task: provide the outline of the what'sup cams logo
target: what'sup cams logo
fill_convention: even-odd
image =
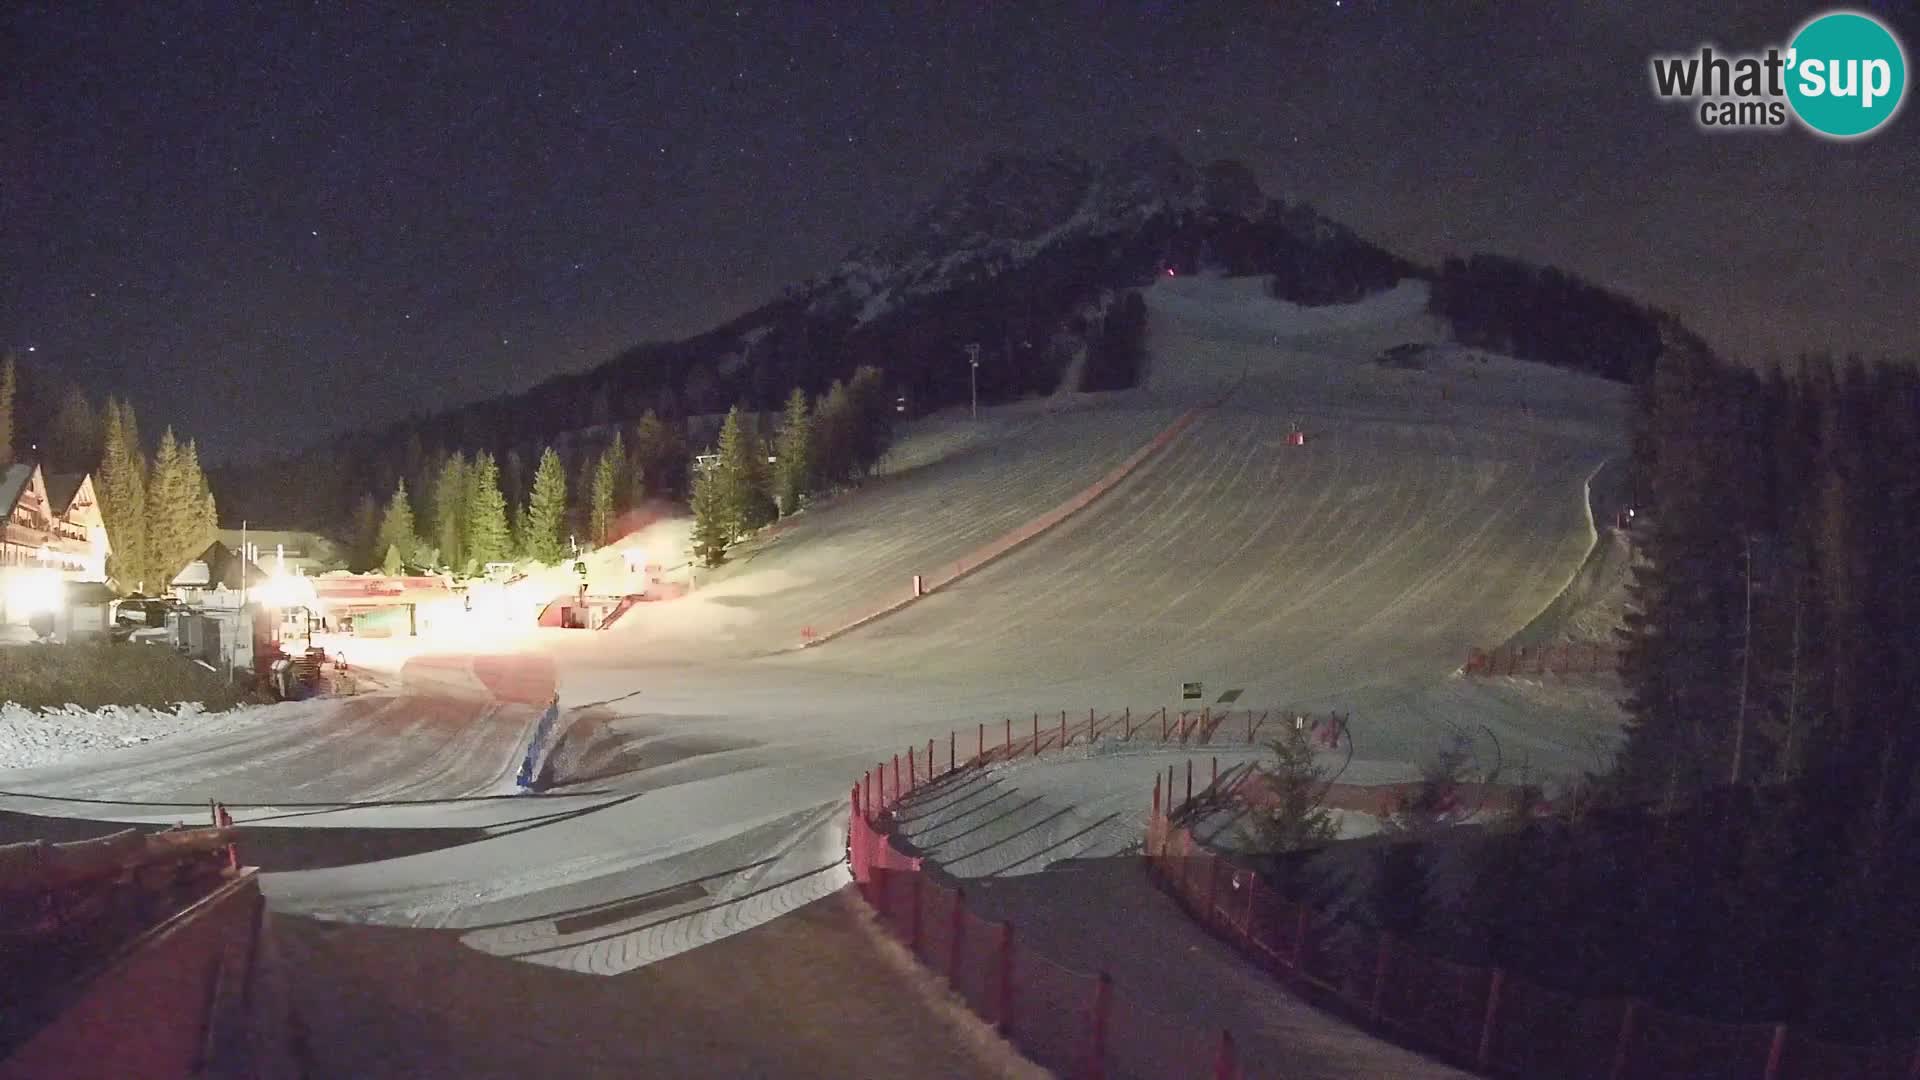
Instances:
[[[1757,54],[1728,54],[1704,45],[1694,54],[1654,56],[1651,60],[1651,80],[1656,97],[1692,103],[1696,124],[1704,130],[1784,128],[1794,119],[1816,134],[1832,139],[1852,139],[1868,135],[1883,127],[1898,111],[1904,95],[1907,67],[1903,46],[1890,30],[1874,17],[1851,11],[1836,11],[1817,16],[1800,27],[1786,47],[1772,46]]]

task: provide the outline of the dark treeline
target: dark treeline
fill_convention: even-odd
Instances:
[[[1629,691],[1630,735],[1610,783],[1619,797],[1668,809],[1714,787],[1754,788],[1767,814],[1718,840],[1696,829],[1647,880],[1673,918],[1708,927],[1701,948],[1748,954],[1798,1015],[1852,1036],[1912,1035],[1920,1026],[1920,925],[1913,916],[1920,871],[1920,656],[1911,645],[1920,617],[1920,563],[1912,540],[1920,531],[1920,375],[1911,367],[1812,360],[1764,375],[1720,363],[1703,350],[1686,348],[1663,358],[1647,394],[1638,468],[1648,483],[1643,567],[1636,578],[1623,672]],[[1698,971],[1716,993],[1741,993],[1730,964],[1703,957],[1698,965],[1675,963],[1675,979]]]
[[[1597,777],[1570,817],[1494,828],[1484,837],[1399,847],[1381,862],[1388,869],[1468,858],[1469,894],[1446,902],[1419,873],[1384,873],[1367,906],[1397,915],[1383,922],[1465,962],[1501,966],[1581,996],[1641,996],[1675,1012],[1729,1021],[1802,1024],[1832,1040],[1863,1044],[1914,1037],[1920,1021],[1920,726],[1914,714],[1920,659],[1910,644],[1920,619],[1920,563],[1910,539],[1920,530],[1920,374],[1910,367],[1812,361],[1764,374],[1720,362],[1695,340],[1673,339],[1641,394],[1636,470],[1644,477],[1631,608],[1622,630],[1628,735],[1610,771]]]
[[[1427,275],[1421,268],[1359,237],[1346,227],[1323,218],[1304,204],[1289,207],[1276,204],[1273,212],[1242,235],[1225,238],[1245,251],[1249,246],[1259,261],[1244,272],[1270,274],[1269,293],[1277,298],[1299,304],[1313,306],[1355,302],[1372,293],[1390,288],[1403,279]]]
[[[1673,328],[1672,321],[1619,294],[1552,267],[1541,267],[1503,256],[1476,253],[1468,259],[1448,258],[1432,281],[1428,310],[1451,323],[1457,341],[1526,360],[1574,369],[1616,381],[1637,383],[1646,380],[1663,350],[1663,328]]]

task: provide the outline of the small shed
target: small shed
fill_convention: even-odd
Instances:
[[[117,595],[112,588],[102,582],[70,582],[65,582],[65,603],[56,614],[55,635],[57,639],[66,642],[107,640],[112,624],[112,608]]]

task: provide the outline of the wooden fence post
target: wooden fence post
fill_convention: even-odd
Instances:
[[[922,948],[922,909],[923,899],[922,895],[924,874],[916,871],[913,875],[912,898],[912,909],[909,922],[909,942],[911,952],[917,957],[921,956]]]
[[[1005,737],[1004,744],[1005,752],[1004,756],[1008,759],[1012,758],[1011,739],[1011,721],[1010,716],[1004,718],[1005,724]]]
[[[1628,999],[1625,1004],[1610,1075],[1613,1080],[1622,1080],[1626,1077],[1639,1002],[1633,999]]]
[[[1033,713],[1033,756],[1037,757],[1040,751],[1039,726],[1038,713]]]
[[[954,903],[950,917],[950,945],[947,969],[947,978],[956,988],[960,986],[958,974],[961,962],[965,924],[964,919],[965,912],[964,889],[956,888],[954,892]]]
[[[1014,1004],[1013,981],[1013,945],[1014,923],[1003,921],[999,946],[998,997],[998,1027],[1003,1036],[1011,1038],[1013,1030],[1013,1008]]]
[[[1235,1049],[1230,1029],[1222,1028],[1214,1069],[1215,1080],[1233,1080],[1237,1076]]]
[[[1383,931],[1380,936],[1377,954],[1374,983],[1369,1008],[1370,1019],[1377,1025],[1381,1020],[1385,985],[1390,965],[1392,941],[1391,937]]]
[[[1483,1014],[1483,1026],[1477,1050],[1476,1062],[1480,1070],[1486,1071],[1490,1065],[1494,1035],[1497,1023],[1504,981],[1504,969],[1494,968],[1491,974],[1486,1007]]]
[[[1246,898],[1239,932],[1242,939],[1250,943],[1254,943],[1252,925],[1256,892],[1261,887],[1259,875],[1253,871],[1248,871],[1245,884]]]
[[[1156,819],[1160,816],[1161,804],[1161,782],[1157,770],[1154,785],[1152,803],[1153,814]]]
[[[1106,1035],[1111,1007],[1112,981],[1110,975],[1103,970],[1098,974],[1092,1011],[1088,1050],[1084,1073],[1091,1080],[1104,1080],[1106,1057]]]
[[[1787,1038],[1787,1024],[1779,1023],[1774,1027],[1764,1073],[1764,1080],[1777,1080]],[[1916,1062],[1920,1064],[1920,1057],[1916,1057]]]
[[[1098,730],[1095,709],[1089,708],[1089,744],[1097,741]]]
[[[1064,749],[1068,742],[1067,713],[1063,708],[1060,715],[1060,741],[1059,748]]]
[[[1205,924],[1210,926],[1215,923],[1218,912],[1217,898],[1219,873],[1221,860],[1209,852],[1206,856],[1206,864],[1208,868],[1207,913]]]

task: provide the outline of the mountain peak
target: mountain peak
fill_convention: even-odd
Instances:
[[[1199,174],[1169,141],[1156,136],[1141,139],[1125,145],[1102,165],[1096,179],[1089,208],[1096,218],[1110,221],[1161,208],[1185,209],[1195,206],[1199,190]]]

